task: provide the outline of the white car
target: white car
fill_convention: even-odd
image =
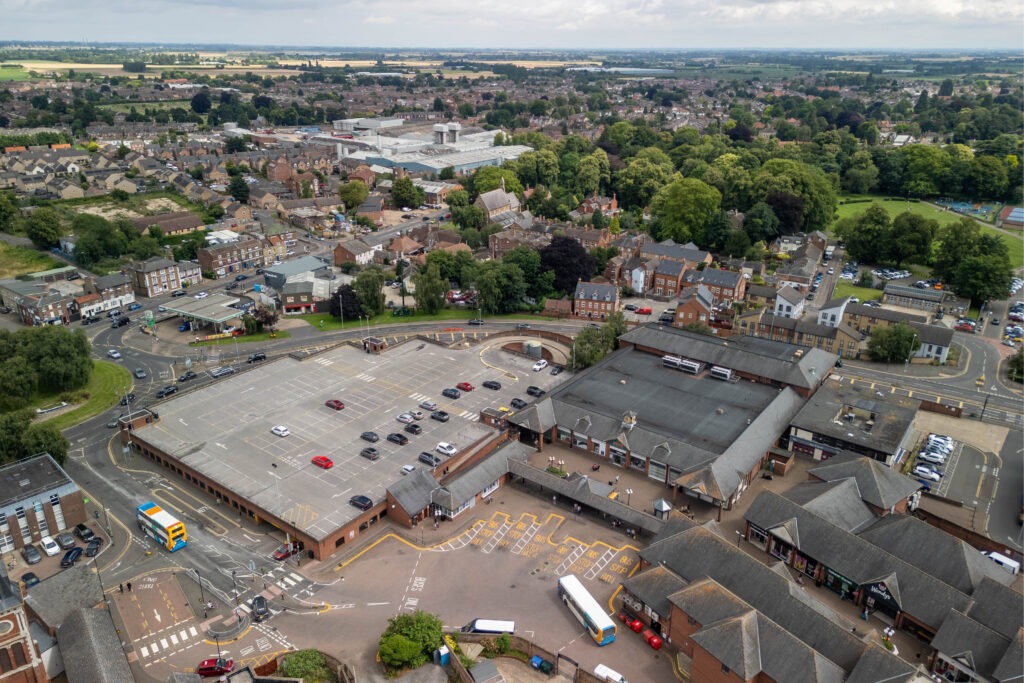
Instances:
[[[439,453],[449,457],[454,456],[458,451],[458,450],[455,444],[447,442],[441,442],[436,446],[435,450]]]
[[[926,451],[922,451],[918,456],[919,460],[929,463],[941,465],[945,464],[946,460],[946,456],[941,453]]]
[[[113,359],[121,359],[122,355],[115,349],[109,349],[107,352],[107,356]]]
[[[290,432],[286,426],[280,425],[272,427],[271,432],[276,435],[280,437],[286,437],[290,435]]]
[[[407,412],[407,414],[412,416],[414,420],[422,420],[425,416],[423,412],[419,410],[412,410]]]
[[[209,296],[208,292],[203,291],[196,294],[194,296],[195,299],[203,299]]]
[[[543,359],[536,362],[532,367],[533,372],[538,372],[544,369],[548,366],[548,361]]]
[[[40,545],[47,556],[55,556],[60,554],[61,550],[58,544],[49,536],[44,536],[40,541]]]
[[[914,475],[923,479],[935,482],[939,482],[942,478],[942,474],[930,466],[923,464],[919,464],[914,467],[913,472]]]
[[[396,419],[401,423],[408,424],[414,422],[415,418],[409,413],[403,413],[398,415]]]

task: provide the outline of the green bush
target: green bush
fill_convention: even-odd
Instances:
[[[302,679],[306,683],[335,683],[337,679],[335,674],[330,668],[324,655],[316,650],[310,649],[295,652],[286,656],[282,663],[281,674],[286,677]]]

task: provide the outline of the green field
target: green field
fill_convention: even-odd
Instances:
[[[7,81],[26,81],[32,78],[28,72],[20,66],[16,68],[0,68],[0,82]]]
[[[477,310],[451,309],[446,308],[433,315],[417,314],[410,316],[393,316],[390,310],[369,319],[369,325],[371,329],[378,325],[389,325],[405,323],[416,323],[432,321],[453,321],[453,327],[461,327],[465,329],[474,329],[468,327],[468,320],[477,317]],[[345,320],[344,324],[339,320],[328,314],[306,314],[297,316],[288,316],[303,320],[313,327],[327,331],[332,330],[347,329],[354,330],[360,327],[366,328],[367,320]],[[500,316],[486,316],[486,320],[522,320],[527,321],[537,318],[527,313],[519,313]],[[407,305],[410,309],[416,304],[410,295],[407,299]]]
[[[22,274],[60,267],[67,264],[58,261],[43,253],[31,248],[11,245],[0,241],[0,279],[12,278]]]
[[[891,219],[902,213],[908,211],[914,214],[935,220],[943,227],[958,222],[963,216],[954,212],[941,210],[930,204],[922,202],[908,202],[904,200],[880,199],[873,201],[887,210]],[[987,225],[979,223],[980,229],[983,234],[993,234],[1001,237],[1008,246],[1010,262],[1014,269],[1024,268],[1024,237],[1017,234],[1011,234]],[[840,204],[836,211],[837,218],[844,218],[859,215],[870,207],[871,203]]]

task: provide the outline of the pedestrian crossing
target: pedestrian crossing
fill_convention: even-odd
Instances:
[[[178,648],[193,641],[201,641],[205,639],[195,626],[181,627],[176,625],[169,627],[163,631],[149,635],[153,640],[139,648],[139,657],[144,659],[163,653],[169,654],[170,650]]]
[[[319,357],[315,362],[323,366],[328,366],[332,365],[335,361],[327,357]]]
[[[376,380],[375,376],[369,375],[365,373],[360,374],[355,377],[362,381],[370,383],[375,382]]]

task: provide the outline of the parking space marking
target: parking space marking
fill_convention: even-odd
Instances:
[[[490,554],[504,538],[505,534],[513,527],[512,523],[507,518],[493,535],[491,539],[484,545],[482,552],[486,554]]]
[[[541,527],[534,519],[529,525],[525,525],[521,520],[517,525],[517,529],[521,527],[526,527],[524,531],[520,532],[520,536],[518,541],[512,548],[512,554],[522,554]]]
[[[617,549],[607,548],[603,554],[595,558],[594,564],[584,573],[584,578],[592,580],[597,577],[600,573],[618,554]],[[590,557],[597,556],[597,550],[592,546],[587,553],[588,558]]]

